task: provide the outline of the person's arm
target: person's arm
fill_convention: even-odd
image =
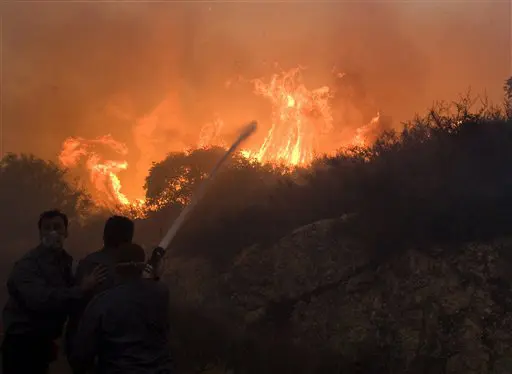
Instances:
[[[81,260],[78,264],[74,276],[74,283],[77,287],[83,283],[85,277],[93,272],[94,268],[90,262],[86,260]],[[80,315],[84,310],[90,300],[92,296],[91,292],[86,293],[84,292],[82,298],[78,300],[73,306],[73,310],[72,310],[71,314],[75,314]]]
[[[16,300],[32,311],[45,312],[60,311],[69,307],[70,303],[75,302],[84,296],[82,290],[79,286],[71,287],[53,287],[48,284],[42,276],[35,259],[29,258],[25,258],[16,263],[7,282],[8,293]]]
[[[81,280],[82,280],[85,273],[85,270],[86,264],[85,260],[80,260],[77,265],[74,276],[74,283],[75,285],[80,284]]]
[[[85,373],[93,366],[95,357],[97,356],[100,339],[102,318],[101,307],[97,297],[88,305],[83,314],[74,337],[73,336],[72,348],[69,357],[69,362],[74,371],[78,373]]]
[[[81,299],[76,301],[71,307],[69,311],[69,317],[66,326],[64,337],[66,352],[68,359],[73,347],[72,346],[74,339],[78,326],[80,319],[89,301],[89,295],[83,294],[85,295]],[[83,279],[87,273],[87,269],[90,268],[90,264],[85,260],[81,260],[78,264],[74,276],[74,284],[79,285],[82,283]]]

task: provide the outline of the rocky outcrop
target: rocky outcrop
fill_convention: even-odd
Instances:
[[[506,373],[512,369],[507,363],[511,354],[512,343],[509,286],[499,274],[500,263],[493,245],[470,245],[461,248],[451,255],[437,256],[415,250],[411,250],[389,263],[380,266],[373,272],[367,271],[355,277],[337,289],[328,291],[309,302],[297,304],[293,317],[295,339],[316,344],[324,344],[348,357],[358,357],[362,359],[373,349],[383,349],[389,352],[388,366],[393,365],[405,372],[483,373]]]
[[[237,321],[248,331],[271,332],[313,352],[329,352],[342,365],[352,365],[363,372],[426,373],[485,373],[502,374],[512,372],[512,300],[510,286],[512,279],[512,241],[500,240],[485,244],[448,245],[430,249],[412,248],[377,261],[355,241],[346,238],[343,233],[344,218],[316,222],[296,230],[270,247],[253,246],[242,251],[227,274],[218,274],[204,261],[195,259],[174,263],[174,284],[188,300],[204,308],[222,306],[228,309],[233,324]]]
[[[512,274],[512,243],[504,240],[486,244],[470,244],[429,249],[412,249],[376,263],[367,252],[343,237],[340,230],[341,220],[325,220],[298,229],[269,248],[250,247],[240,255],[227,279],[235,305],[245,316],[247,323],[264,323],[272,329],[288,334],[291,340],[314,349],[325,349],[339,354],[343,359],[364,364],[371,357],[379,357],[381,368],[395,372],[436,373],[512,373],[512,299],[510,289]]]
[[[270,247],[264,248],[256,246],[245,249],[235,261],[230,273],[225,277],[225,285],[236,307],[243,312],[248,312],[255,317],[267,313],[266,308],[307,300],[319,292],[323,292],[337,287],[368,266],[369,258],[356,244],[343,239],[338,231],[344,220],[324,220],[299,228]]]

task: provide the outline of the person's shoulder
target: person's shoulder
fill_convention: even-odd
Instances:
[[[21,273],[26,273],[27,271],[32,272],[38,267],[41,262],[41,258],[44,257],[40,247],[38,246],[31,249],[25,253],[17,260],[13,264],[11,272],[11,277],[16,276]]]
[[[111,304],[114,300],[113,295],[114,297],[117,292],[115,291],[116,287],[115,286],[102,291],[101,291],[94,295],[90,301],[89,302],[87,308],[91,310],[99,310],[104,309],[105,305],[107,305]]]
[[[106,299],[113,300],[119,296],[120,295],[127,294],[131,294],[135,291],[134,290],[133,286],[129,283],[114,283],[112,286],[105,289],[98,293],[95,297],[101,300],[102,299]]]
[[[117,284],[99,292],[92,298],[87,307],[94,313],[105,313],[109,311],[118,311],[126,307],[126,300],[129,300],[137,295],[136,291],[127,284]]]
[[[40,246],[36,246],[31,249],[22,255],[16,262],[16,264],[29,262],[37,260],[42,257],[43,253],[43,248]]]
[[[108,254],[102,249],[90,253],[83,258],[79,261],[79,266],[90,265],[102,264],[106,262],[108,262]]]
[[[146,289],[151,290],[155,293],[162,294],[168,294],[169,290],[167,286],[164,282],[151,279],[142,279],[141,282]]]
[[[100,249],[101,250],[97,250],[86,255],[81,261],[86,262],[93,262],[102,257],[102,252],[104,252]]]
[[[160,282],[155,281],[150,279],[140,279],[140,280],[128,282],[119,283],[103,291],[96,296],[97,297],[107,298],[112,299],[116,297],[116,295],[131,294],[129,295],[141,294],[145,295],[159,293],[168,293],[168,289],[166,285]]]

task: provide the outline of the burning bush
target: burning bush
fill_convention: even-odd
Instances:
[[[511,233],[512,221],[508,212],[512,202],[512,175],[508,166],[512,153],[512,128],[509,120],[491,108],[471,112],[467,101],[456,107],[454,113],[441,107],[407,124],[401,132],[386,132],[370,147],[353,148],[336,156],[318,159],[310,169],[300,169],[288,174],[276,173],[250,163],[242,164],[223,175],[177,238],[174,250],[192,255],[201,254],[216,261],[223,259],[229,261],[236,252],[253,243],[272,242],[296,227],[324,218],[333,218],[348,214],[354,215],[346,229],[347,234],[358,238],[382,254],[410,245],[426,246],[433,242],[477,240]],[[179,159],[171,155],[166,161],[155,166],[147,182],[157,184],[158,174],[172,176],[172,171],[161,171]],[[190,168],[193,157],[186,161]]]

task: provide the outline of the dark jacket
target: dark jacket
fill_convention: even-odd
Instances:
[[[88,255],[79,262],[75,276],[77,282],[81,281],[85,275],[90,274],[96,266],[101,265],[105,266],[108,269],[107,278],[99,287],[95,289],[95,294],[98,294],[115,285],[115,261],[113,253],[115,249],[104,248]]]
[[[64,324],[72,307],[82,298],[83,294],[79,287],[74,285],[72,274],[72,257],[64,251],[56,251],[39,245],[20,259],[14,266],[7,282],[9,298],[3,312],[4,334],[35,336],[45,339],[54,340],[61,336]]]
[[[116,284],[115,270],[114,263],[115,265],[114,257],[112,254],[113,249],[104,248],[86,256],[85,258],[80,261],[77,267],[75,275],[76,282],[80,283],[85,276],[93,271],[96,266],[100,265],[105,266],[108,270],[107,277],[96,289],[73,306],[66,329],[66,349],[68,356],[70,353],[71,345],[81,317],[90,300],[96,295],[112,287]]]
[[[96,296],[89,304],[83,314],[75,337],[70,359],[71,366],[79,373],[91,366],[96,356],[97,360],[96,373],[107,374],[121,373],[126,374],[164,374],[171,373],[171,364],[169,340],[170,331],[169,312],[169,296],[167,288],[164,284],[147,279],[137,279],[120,284]]]

